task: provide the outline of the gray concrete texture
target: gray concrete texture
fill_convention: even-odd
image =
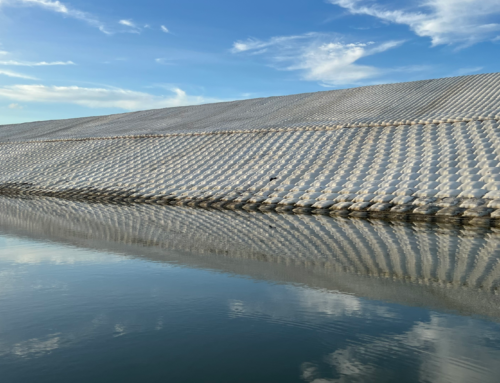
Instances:
[[[42,195],[71,199],[201,205],[213,204],[274,210],[293,209],[297,212],[308,212],[313,208],[333,215],[344,214],[377,216],[388,215],[393,218],[429,216],[483,221],[500,219],[500,131],[497,126],[500,115],[500,74],[487,74],[396,84],[382,85],[307,94],[147,111],[99,117],[0,126],[0,193]]]

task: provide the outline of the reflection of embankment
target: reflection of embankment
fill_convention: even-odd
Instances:
[[[176,262],[183,265],[207,268],[281,282],[302,283],[312,287],[349,292],[369,298],[455,310],[500,318],[500,308],[498,294],[500,283],[500,231],[495,229],[483,229],[420,223],[401,223],[397,224],[321,216],[250,213],[244,212],[195,209],[180,207],[145,205],[128,206],[91,204],[53,199],[20,199],[0,198],[0,230],[6,233],[142,257],[156,261]]]

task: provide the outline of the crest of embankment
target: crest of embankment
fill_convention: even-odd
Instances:
[[[230,207],[241,206],[271,209],[315,209],[322,213],[369,215],[459,217],[469,219],[500,217],[500,132],[498,126],[500,115],[500,73],[394,84],[188,107],[173,108],[99,117],[0,126],[0,192],[7,194],[30,194],[74,198],[158,203],[223,204]]]

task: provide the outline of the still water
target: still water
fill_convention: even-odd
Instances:
[[[172,207],[96,205],[46,199],[0,199],[0,373],[2,382],[333,382],[499,382],[500,370],[500,231],[493,230],[430,224],[396,224],[339,218],[219,211]]]

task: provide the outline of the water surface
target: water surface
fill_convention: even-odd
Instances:
[[[429,224],[395,224],[323,217],[217,211],[172,207],[95,205],[67,201],[0,198],[0,368],[3,382],[133,382],[138,381],[217,382],[497,382],[500,375],[500,308],[497,289],[500,284],[500,235],[496,230]]]

